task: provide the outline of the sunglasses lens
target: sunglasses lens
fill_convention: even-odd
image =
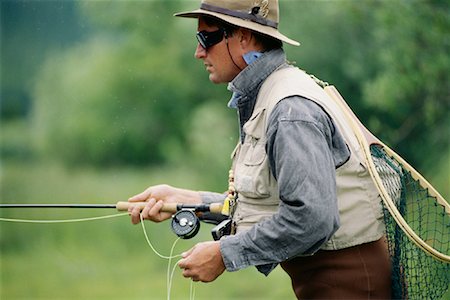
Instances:
[[[196,35],[198,41],[201,46],[205,49],[207,49],[218,43],[222,41],[224,35],[224,31],[223,29],[219,29],[219,30],[211,32],[203,31],[198,32]]]
[[[204,32],[198,32],[196,35],[198,42],[204,49],[207,49],[206,39],[203,33]]]

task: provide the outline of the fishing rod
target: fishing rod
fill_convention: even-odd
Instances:
[[[147,202],[132,202],[120,201],[115,204],[8,204],[0,203],[0,208],[104,208],[108,209],[113,208],[117,209],[119,211],[127,211],[130,206],[138,206],[141,210],[146,206]],[[191,204],[169,203],[165,203],[160,211],[165,212],[170,212],[174,213],[183,209],[191,210],[195,212],[205,212],[220,213],[222,210],[222,204],[217,203],[207,204]]]
[[[165,203],[160,211],[165,212],[174,213],[172,217],[171,227],[176,235],[183,239],[189,239],[195,236],[198,232],[200,228],[200,221],[198,214],[206,213],[221,214],[223,205],[218,203],[206,204],[191,204],[169,203]],[[146,202],[132,202],[120,201],[115,204],[6,204],[0,203],[0,208],[67,208],[100,209],[116,209],[119,211],[128,211],[129,206],[138,206],[141,210],[146,206]]]

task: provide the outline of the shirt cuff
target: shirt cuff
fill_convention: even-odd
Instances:
[[[226,270],[230,272],[237,271],[244,268],[249,266],[249,262],[243,253],[241,245],[242,243],[239,235],[235,235],[231,236],[224,236],[220,241],[220,249]]]
[[[226,270],[230,272],[237,271],[244,268],[248,267],[252,265],[247,257],[243,253],[241,245],[242,241],[239,235],[235,235],[233,236],[224,236],[220,241],[220,249]],[[259,272],[263,273],[266,277],[271,272],[277,267],[278,263],[268,263],[270,264],[257,265],[255,266]]]

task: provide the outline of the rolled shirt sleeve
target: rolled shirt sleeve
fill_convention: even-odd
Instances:
[[[227,195],[227,193],[219,193],[204,191],[199,191],[200,194],[202,202],[206,204],[217,203],[223,203],[223,202]]]

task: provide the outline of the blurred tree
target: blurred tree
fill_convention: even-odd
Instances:
[[[450,135],[450,41],[450,11],[448,6],[439,1],[398,1],[386,3],[382,6],[377,6],[370,12],[376,17],[373,30],[374,48],[378,49],[375,57],[376,69],[375,76],[363,83],[363,99],[366,109],[370,113],[367,117],[370,127],[393,146],[400,154],[408,159],[410,163],[425,171],[430,171],[444,161],[448,164]]]
[[[188,164],[204,175],[204,180],[207,185],[212,187],[218,190],[227,188],[228,171],[231,165],[231,153],[238,140],[238,124],[234,117],[235,113],[218,100],[212,99],[200,106],[193,112],[189,128],[186,134],[189,142],[188,153],[180,157],[185,160],[189,155]],[[180,163],[186,164],[186,160]]]
[[[78,24],[75,2],[71,1],[23,1],[1,0],[0,5],[0,66],[0,79],[0,114],[2,122],[26,117],[32,104],[31,89],[34,77],[49,49],[63,49],[84,38],[89,30],[89,26]]]
[[[193,36],[195,21],[169,18],[173,12],[194,7],[194,2],[166,1],[134,2],[86,2],[80,2],[82,11],[96,26],[97,34],[90,40],[63,54],[52,57],[47,63],[36,86],[35,128],[42,145],[56,156],[73,163],[85,162],[91,164],[147,164],[175,160],[177,155],[186,155],[185,149],[198,150],[190,144],[193,139],[189,131],[200,126],[192,113],[206,101],[214,99],[224,105],[229,95],[224,86],[217,87],[208,82],[207,75],[197,62],[192,58],[196,43]],[[442,156],[448,161],[449,121],[449,23],[448,6],[438,1],[338,1],[281,1],[281,30],[303,42],[301,48],[285,47],[289,58],[307,71],[336,85],[363,121],[370,129],[420,170],[426,165],[428,161]]]
[[[191,32],[182,32],[169,17],[180,3],[160,1],[146,2],[81,2],[81,8],[98,26],[101,33],[87,42],[60,55],[52,57],[47,63],[36,86],[35,128],[39,143],[45,151],[72,164],[84,163],[96,165],[162,163],[168,159],[167,149],[171,148],[170,153],[182,151],[186,146],[184,130],[189,121],[191,111],[205,99],[194,92],[201,89],[194,75],[199,72],[185,68],[186,48],[178,45],[179,37],[188,34],[183,40],[194,39]],[[189,51],[192,56],[194,47]]]

